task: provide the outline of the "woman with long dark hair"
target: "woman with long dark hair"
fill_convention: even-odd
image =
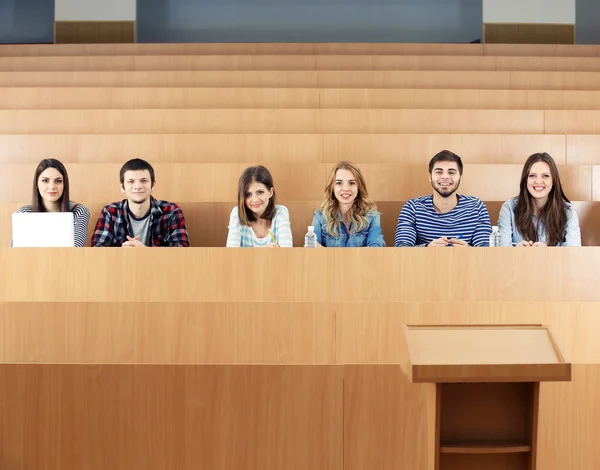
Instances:
[[[18,212],[22,213],[33,212],[73,212],[74,218],[74,231],[75,247],[81,247],[85,246],[87,235],[88,224],[90,216],[89,210],[85,206],[70,201],[69,196],[69,181],[66,169],[62,163],[55,159],[49,158],[41,161],[35,171],[33,180],[32,197],[32,204],[21,207]]]
[[[498,223],[502,245],[507,246],[515,245],[520,247],[561,246],[581,246],[581,237],[577,213],[564,193],[556,164],[548,153],[537,153],[530,156],[525,163],[520,180],[520,191],[518,196],[505,202],[501,209]]]

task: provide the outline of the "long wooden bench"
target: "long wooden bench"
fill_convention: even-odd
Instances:
[[[415,70],[482,71],[583,71],[600,72],[600,59],[593,57],[514,57],[492,56],[461,56],[347,55],[168,55],[146,56],[139,56],[53,56],[31,57],[0,57],[0,71],[235,71],[254,70],[277,71],[293,70],[354,71],[362,70],[373,71]]]
[[[600,164],[600,136],[592,135],[444,134],[134,134],[58,134],[54,135],[0,135],[0,163],[36,163],[44,157],[55,157],[66,163],[118,163],[136,155],[153,163],[230,163],[243,162],[284,163],[288,162],[307,163],[334,163],[344,159],[360,163],[396,163],[426,164],[433,155],[442,149],[450,149],[461,155],[466,163],[503,163],[522,164],[530,154],[542,151],[548,151],[559,164]]]
[[[443,133],[504,134],[600,134],[600,113],[590,110],[547,110],[431,109],[194,109],[92,110],[88,109],[74,110],[0,110],[0,134],[120,134],[231,133],[410,133],[437,134]]]
[[[197,110],[183,109],[173,110],[159,109],[138,110],[0,110],[0,134],[124,134],[220,133],[451,133],[552,134],[569,133],[595,133],[597,122],[586,120],[593,117],[596,111],[488,110],[472,110],[354,109],[225,109]],[[565,122],[566,117],[572,118],[575,122]]]
[[[371,108],[448,109],[533,109],[586,110],[600,109],[600,91],[524,90],[395,89],[270,88],[194,88],[97,87],[93,88],[79,87],[0,87],[0,109],[146,109],[263,108]]]
[[[330,88],[400,88],[449,89],[576,90],[600,90],[600,73],[592,72],[524,72],[446,71],[442,73],[435,71],[355,71],[351,73],[340,71],[207,71],[203,72],[167,71],[159,72],[0,72],[0,87],[205,87]]]
[[[72,44],[50,45],[0,45],[0,56],[71,56],[84,55],[88,56],[109,55],[140,55],[241,54],[348,54],[388,55],[451,55],[464,56],[468,55],[576,57],[600,57],[600,49],[599,45],[493,44],[410,44],[388,43],[185,43],[181,44]]]

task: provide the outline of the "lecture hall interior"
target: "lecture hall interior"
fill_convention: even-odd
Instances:
[[[0,0],[0,470],[600,470],[600,128],[600,2],[585,0]],[[555,160],[565,193],[578,217],[582,246],[435,248],[393,246],[399,215],[408,200],[433,193],[428,161],[444,148],[458,154],[465,164],[458,194],[479,197],[496,227],[504,202],[519,195],[523,167],[529,155],[546,152]],[[184,214],[191,246],[132,250],[91,247],[97,219],[107,204],[124,199],[118,172],[133,157],[149,161],[157,174],[153,197],[178,204]],[[40,160],[57,159],[68,169],[69,198],[90,209],[84,248],[11,247],[13,213],[32,202],[32,178]],[[305,249],[305,235],[323,201],[330,172],[340,160],[358,165],[378,210],[385,247]],[[231,210],[238,205],[238,178],[251,165],[265,165],[273,176],[277,202],[288,209],[294,247],[278,249],[226,248]]]

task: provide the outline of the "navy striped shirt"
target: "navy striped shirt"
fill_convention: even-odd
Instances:
[[[448,213],[438,213],[435,209],[433,203],[433,194],[409,200],[405,205],[399,215],[394,242],[395,247],[426,246],[435,239],[442,237],[457,238],[468,242],[469,246],[489,246],[489,237],[491,233],[491,227],[489,215],[486,207],[480,199],[472,196],[458,195],[458,205]]]

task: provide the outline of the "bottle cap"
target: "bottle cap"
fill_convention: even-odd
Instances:
[[[499,228],[497,227],[499,226],[493,226],[492,229],[493,232],[497,232]]]
[[[313,232],[314,230],[314,226],[308,226],[308,230],[309,232]]]

